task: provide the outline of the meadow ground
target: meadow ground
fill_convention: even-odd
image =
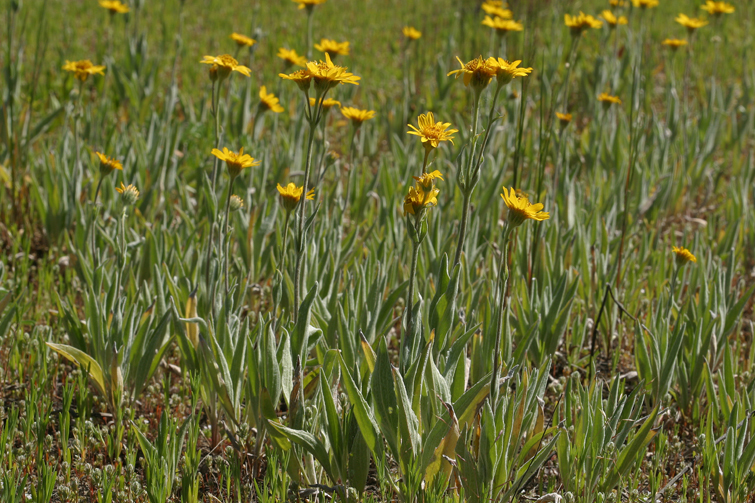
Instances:
[[[3,87],[0,135],[0,502],[112,502],[381,501],[746,502],[755,497],[755,353],[752,299],[755,288],[755,68],[752,63],[755,3],[694,0],[592,0],[576,1],[410,0],[88,1],[7,0],[0,34]]]

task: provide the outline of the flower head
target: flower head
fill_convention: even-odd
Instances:
[[[350,44],[348,41],[340,42],[333,40],[322,38],[319,44],[315,44],[314,47],[319,51],[328,54],[331,58],[335,58],[338,55],[350,55]]]
[[[107,157],[107,156],[99,152],[95,152],[100,162],[100,172],[101,176],[106,176],[116,170],[122,171],[123,169],[122,163],[114,158]]]
[[[222,153],[219,149],[214,149],[210,152],[216,157],[222,161],[225,161],[231,179],[235,179],[240,174],[243,169],[260,165],[262,161],[257,161],[249,155],[243,153],[243,147],[237,154],[224,147]]]
[[[678,50],[681,47],[687,45],[687,40],[683,39],[668,39],[668,38],[661,42],[663,45],[668,47],[674,51]]]
[[[211,78],[216,78],[221,81],[228,77],[232,71],[236,71],[248,77],[251,75],[251,70],[245,66],[239,64],[237,60],[228,54],[224,54],[226,55],[214,56],[205,55],[200,63],[205,64],[212,65],[210,72]]]
[[[566,113],[556,112],[556,116],[560,123],[562,127],[564,127],[568,125],[571,121],[573,117],[571,113]]]
[[[707,25],[709,21],[699,18],[691,18],[684,14],[679,14],[675,19],[675,21],[685,27],[691,33],[698,29]]]
[[[609,28],[615,28],[619,25],[625,25],[629,22],[625,16],[619,16],[617,17],[614,13],[609,10],[605,10],[601,13],[601,17],[608,23]]]
[[[334,99],[330,98],[326,98],[326,99],[322,101],[322,106],[323,110],[328,111],[334,106],[341,107],[341,103]],[[317,101],[315,98],[309,97],[310,107],[314,107],[317,103]]]
[[[303,92],[308,93],[311,86],[312,76],[311,72],[307,69],[301,69],[289,74],[280,73],[279,76],[284,79],[294,81],[297,85]]]
[[[513,13],[508,9],[505,3],[501,2],[492,1],[488,0],[483,3],[481,7],[484,12],[488,15],[498,17],[502,19],[510,19],[513,17]]]
[[[266,86],[261,86],[259,92],[260,102],[260,106],[262,110],[269,110],[275,113],[280,113],[284,111],[284,108],[280,105],[279,100],[275,95],[271,93],[267,93]]]
[[[279,193],[281,203],[285,209],[289,212],[294,210],[298,204],[300,200],[304,190],[303,186],[298,187],[293,183],[290,182],[286,187],[283,187],[279,184],[277,184],[277,189]],[[307,200],[314,200],[314,188],[307,192],[306,197]]]
[[[581,11],[578,16],[573,16],[565,13],[565,25],[570,28],[571,34],[574,36],[579,36],[585,31],[591,28],[598,29],[602,27],[602,22],[591,15],[586,15]]]
[[[363,110],[352,107],[342,107],[340,110],[343,116],[347,119],[351,120],[353,125],[358,128],[362,123],[375,117],[376,112],[371,110]]]
[[[437,196],[439,193],[439,189],[435,188],[425,191],[420,185],[409,187],[409,191],[404,200],[403,208],[405,217],[407,214],[418,215],[425,208],[437,205]]]
[[[230,211],[237,211],[243,208],[244,207],[244,203],[242,198],[234,194],[235,195],[231,195],[230,199],[229,206]]]
[[[457,57],[462,68],[449,72],[448,76],[453,75],[457,78],[463,75],[464,85],[467,86],[471,83],[475,90],[480,91],[486,87],[497,74],[497,66],[490,64],[491,58],[484,60],[481,56],[465,64]]]
[[[438,179],[444,181],[442,174],[437,170],[429,173],[425,173],[420,177],[413,177],[416,181],[418,187],[421,187],[425,190],[432,190],[435,186],[435,179]]]
[[[498,35],[502,36],[511,31],[523,31],[523,24],[520,22],[496,16],[492,18],[486,15],[481,24],[489,27],[495,29]]]
[[[517,77],[524,77],[528,75],[532,72],[533,68],[519,68],[520,60],[509,62],[501,58],[496,59],[494,58],[488,58],[488,65],[495,67],[498,84],[500,86],[507,84]]]
[[[283,48],[279,48],[277,56],[285,61],[287,67],[294,66],[305,67],[307,63],[306,57],[298,55],[295,50],[290,50]]]
[[[120,187],[116,187],[116,191],[121,194],[123,200],[126,205],[133,205],[138,199],[140,194],[137,188],[132,184],[125,186],[121,181]]]
[[[610,2],[609,2],[612,7],[624,7],[626,3],[625,0],[610,0]]]
[[[118,13],[127,13],[131,10],[129,7],[118,0],[99,0],[100,7],[107,9],[111,15]]]
[[[340,84],[350,84],[359,85],[358,81],[361,77],[356,76],[351,73],[347,72],[347,68],[336,65],[332,62],[330,55],[326,52],[326,61],[312,62],[307,62],[307,69],[311,75],[315,84],[315,88],[318,92],[323,93],[332,88]]]
[[[402,30],[403,35],[409,40],[417,40],[421,37],[422,33],[414,27],[408,26],[404,26]]]
[[[719,16],[722,14],[729,14],[734,13],[735,9],[734,6],[725,2],[721,1],[706,0],[705,5],[701,6],[701,9],[707,11],[710,15],[715,16]]]
[[[418,117],[418,128],[410,124],[407,125],[413,130],[407,133],[415,135],[420,137],[423,145],[427,151],[436,148],[443,141],[451,141],[453,144],[453,138],[452,134],[459,131],[455,129],[447,129],[452,125],[449,123],[435,122],[434,117],[432,112],[428,112],[427,114],[423,114]]]
[[[97,74],[104,75],[105,66],[93,65],[90,60],[73,61],[73,62],[66,60],[66,64],[61,69],[74,73],[75,78],[81,81],[86,81],[89,76]]]
[[[538,221],[543,221],[550,218],[549,212],[542,212],[543,206],[541,203],[531,204],[529,200],[525,194],[520,194],[512,188],[508,191],[504,186],[501,196],[508,209],[508,222],[511,227],[519,227],[525,220],[530,219]]]
[[[646,9],[653,8],[658,6],[659,2],[658,0],[632,0],[634,7],[639,8]]]
[[[315,6],[325,3],[326,0],[291,0],[298,4],[298,9],[302,10],[306,8],[311,11]]]
[[[257,41],[245,35],[236,33],[232,33],[230,36],[231,39],[234,40],[239,47],[245,47],[243,46],[249,47],[253,46]]]
[[[697,259],[694,254],[691,253],[691,251],[683,247],[679,247],[673,246],[671,251],[675,254],[675,258],[677,266],[682,266],[689,262],[697,263]]]
[[[616,96],[610,95],[604,92],[598,96],[598,100],[607,108],[614,104],[621,104],[622,102],[620,98]]]

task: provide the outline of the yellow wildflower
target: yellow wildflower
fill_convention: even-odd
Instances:
[[[421,187],[426,190],[431,190],[435,185],[435,179],[438,179],[444,181],[442,174],[437,170],[429,173],[425,173],[420,177],[412,177],[417,181],[417,185]]]
[[[533,68],[519,68],[520,60],[509,62],[501,58],[496,59],[494,58],[488,58],[488,64],[495,67],[498,84],[500,86],[507,84],[517,77],[524,77],[528,75],[532,72]]]
[[[90,60],[73,61],[73,62],[66,60],[66,64],[61,69],[74,73],[75,78],[83,82],[87,80],[88,76],[97,74],[104,75],[105,66],[93,65]]]
[[[453,144],[453,138],[452,134],[459,131],[455,129],[447,130],[452,125],[449,123],[435,122],[434,117],[432,112],[428,112],[427,114],[423,114],[418,117],[418,128],[410,124],[407,125],[414,131],[408,131],[408,134],[419,136],[426,150],[437,148],[441,141],[451,141]]]
[[[271,93],[267,93],[266,86],[261,86],[259,91],[260,103],[260,107],[264,110],[269,110],[275,113],[280,113],[284,111],[284,108],[280,105],[279,100],[275,95]]]
[[[615,104],[621,104],[622,102],[620,98],[616,96],[610,95],[604,92],[598,96],[598,100],[603,103],[606,108],[610,107],[610,105]]]
[[[570,123],[573,117],[571,113],[566,113],[556,112],[556,116],[560,123],[562,127],[564,127]]]
[[[634,7],[645,9],[657,7],[660,1],[656,0],[632,0]]]
[[[626,3],[624,0],[610,0],[610,2],[609,2],[612,7],[624,7]]]
[[[300,200],[304,190],[303,186],[298,187],[293,183],[290,182],[286,187],[283,187],[279,184],[277,184],[277,189],[279,193],[282,206],[289,212],[294,210],[298,204]],[[307,192],[306,197],[307,200],[314,200],[314,188]]]
[[[230,36],[231,39],[234,40],[239,47],[245,47],[243,46],[249,47],[253,46],[257,41],[245,35],[236,33],[232,33]]]
[[[662,40],[662,45],[666,46],[670,48],[674,51],[675,51],[681,47],[687,45],[687,40],[683,39],[668,39],[668,38],[663,41]]]
[[[343,116],[347,119],[351,120],[355,127],[359,127],[364,122],[375,117],[376,112],[371,110],[363,110],[352,107],[342,107],[340,110]]]
[[[478,91],[484,89],[497,74],[497,66],[490,63],[491,58],[485,61],[481,56],[465,64],[457,57],[462,68],[449,72],[447,76],[454,75],[456,79],[461,75],[464,81],[464,85],[467,86],[471,83],[474,89]]]
[[[298,9],[302,10],[306,8],[310,10],[314,8],[317,5],[323,4],[327,0],[291,0],[298,4]]]
[[[734,13],[735,9],[734,6],[728,3],[721,1],[706,0],[705,5],[701,6],[701,9],[707,11],[710,15],[715,16],[719,16],[722,14],[729,14]]]
[[[594,29],[598,29],[602,27],[602,22],[590,15],[585,15],[581,10],[578,16],[573,16],[565,13],[565,25],[570,28],[572,36],[578,36],[588,29],[592,28]]]
[[[294,81],[300,89],[307,94],[311,85],[312,76],[311,72],[307,69],[301,69],[287,75],[287,74],[280,73],[278,76],[284,79]]]
[[[100,162],[100,173],[102,176],[106,176],[116,170],[122,171],[123,169],[122,163],[114,158],[111,158],[99,152],[95,152]]]
[[[334,106],[338,106],[341,107],[341,103],[334,99],[328,98],[322,101],[322,106],[323,110],[328,110]],[[310,97],[309,100],[310,106],[313,107],[317,104],[317,99]]]
[[[315,44],[314,47],[319,51],[327,54],[334,58],[338,55],[349,55],[350,51],[349,47],[350,43],[347,41],[342,42],[338,42],[334,40],[322,38],[319,44]]]
[[[116,191],[121,194],[125,204],[129,205],[133,205],[138,199],[140,194],[137,188],[132,184],[125,186],[121,181],[120,187],[116,187]]]
[[[707,25],[709,21],[699,18],[691,18],[684,14],[679,14],[675,20],[678,23],[685,27],[691,33],[698,29]]]
[[[683,247],[679,247],[673,246],[672,250],[676,257],[675,256],[677,266],[682,266],[689,262],[697,263],[697,259],[694,254],[691,253],[691,251]]]
[[[111,14],[122,13],[127,13],[131,10],[127,5],[118,0],[99,0],[100,7],[107,9]]]
[[[437,196],[440,190],[436,188],[426,191],[420,186],[416,187],[412,186],[404,200],[403,208],[405,217],[408,214],[417,215],[425,208],[438,205]]]
[[[237,154],[224,147],[222,153],[219,149],[214,149],[210,152],[216,157],[222,161],[225,161],[229,174],[232,180],[236,178],[240,174],[243,169],[260,165],[262,161],[257,161],[249,155],[243,153],[243,147]]]
[[[362,78],[347,72],[347,68],[336,65],[332,62],[330,55],[326,52],[326,61],[312,62],[307,62],[307,69],[311,75],[314,81],[316,90],[322,93],[340,84],[350,84],[359,85],[358,81]]]
[[[290,50],[283,48],[279,48],[277,56],[285,61],[287,67],[294,66],[305,67],[307,63],[306,57],[298,55],[295,50]]]
[[[495,29],[497,34],[501,37],[511,31],[523,31],[523,24],[520,22],[507,19],[497,16],[493,18],[486,16],[482,22],[482,25]]]
[[[549,219],[550,216],[548,212],[543,212],[543,204],[539,203],[535,204],[531,204],[526,196],[519,195],[512,187],[508,192],[505,186],[501,195],[508,209],[508,222],[511,227],[519,227],[525,220],[530,219],[537,221],[543,221]]]
[[[205,55],[200,63],[212,65],[211,70],[211,79],[214,75],[221,81],[228,77],[232,71],[236,71],[248,77],[251,75],[251,70],[243,65],[239,65],[236,59],[229,55],[225,54],[216,57],[214,56]]]
[[[605,10],[601,13],[601,17],[609,24],[609,28],[615,28],[619,25],[625,25],[629,22],[625,16],[620,16],[618,17],[609,10]]]
[[[404,36],[409,40],[417,40],[421,37],[422,33],[420,31],[413,27],[409,26],[404,26],[402,30]]]
[[[231,212],[237,211],[243,208],[244,207],[244,203],[242,198],[234,194],[235,195],[231,195],[229,204],[229,208]]]
[[[491,16],[495,16],[504,19],[510,19],[513,17],[513,13],[509,10],[503,2],[493,2],[487,1],[482,4],[481,9],[487,14]]]

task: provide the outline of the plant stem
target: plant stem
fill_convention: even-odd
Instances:
[[[98,196],[104,177],[105,176],[101,175],[95,192],[93,204],[92,219],[91,242],[91,251],[95,267],[97,267],[96,246],[95,236],[96,232],[97,214],[97,209],[96,205]]]
[[[407,313],[406,334],[409,335],[413,334],[413,299],[416,280],[416,271],[418,262],[419,250],[419,246],[420,244],[417,238],[413,238],[413,247],[408,291],[407,300],[407,307],[406,305]],[[415,224],[415,235],[419,234],[419,230]]]
[[[217,216],[215,214],[210,222],[210,235],[207,244],[207,249],[205,269],[205,283],[206,287],[211,293],[211,304],[214,313],[214,294],[215,288],[210,286],[211,261],[212,257],[212,251],[214,239],[214,227]],[[219,112],[218,108],[219,102],[219,83],[218,86],[218,92],[216,93],[216,82],[212,82],[212,111],[215,118],[215,148],[220,148],[219,117]],[[219,159],[214,156],[213,167],[213,172],[211,181],[212,185],[212,196],[214,198]],[[216,102],[216,94],[218,95],[218,102]]]
[[[501,342],[503,331],[503,322],[506,303],[505,302],[509,276],[508,271],[508,242],[511,230],[508,224],[504,232],[501,253],[501,261],[499,269],[498,291],[499,293],[499,309],[496,330],[496,335],[490,391],[491,407],[495,410],[498,397],[498,371],[500,366],[499,362],[501,349]]]
[[[287,247],[287,240],[289,228],[290,218],[291,212],[287,210],[284,227],[283,242],[281,254],[280,259],[280,270],[283,271],[285,270],[285,263]]]
[[[229,281],[228,277],[229,265],[230,237],[228,233],[229,231],[229,224],[230,204],[235,178],[231,178],[230,186],[229,187],[225,211],[224,226],[224,237],[226,244],[226,249],[224,255],[224,272],[225,290],[227,296],[229,287]]]

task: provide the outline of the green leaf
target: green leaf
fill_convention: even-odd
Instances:
[[[47,346],[85,370],[87,370],[90,377],[95,383],[103,397],[109,398],[107,393],[102,369],[98,363],[87,354],[73,347],[65,345],[46,342]]]

